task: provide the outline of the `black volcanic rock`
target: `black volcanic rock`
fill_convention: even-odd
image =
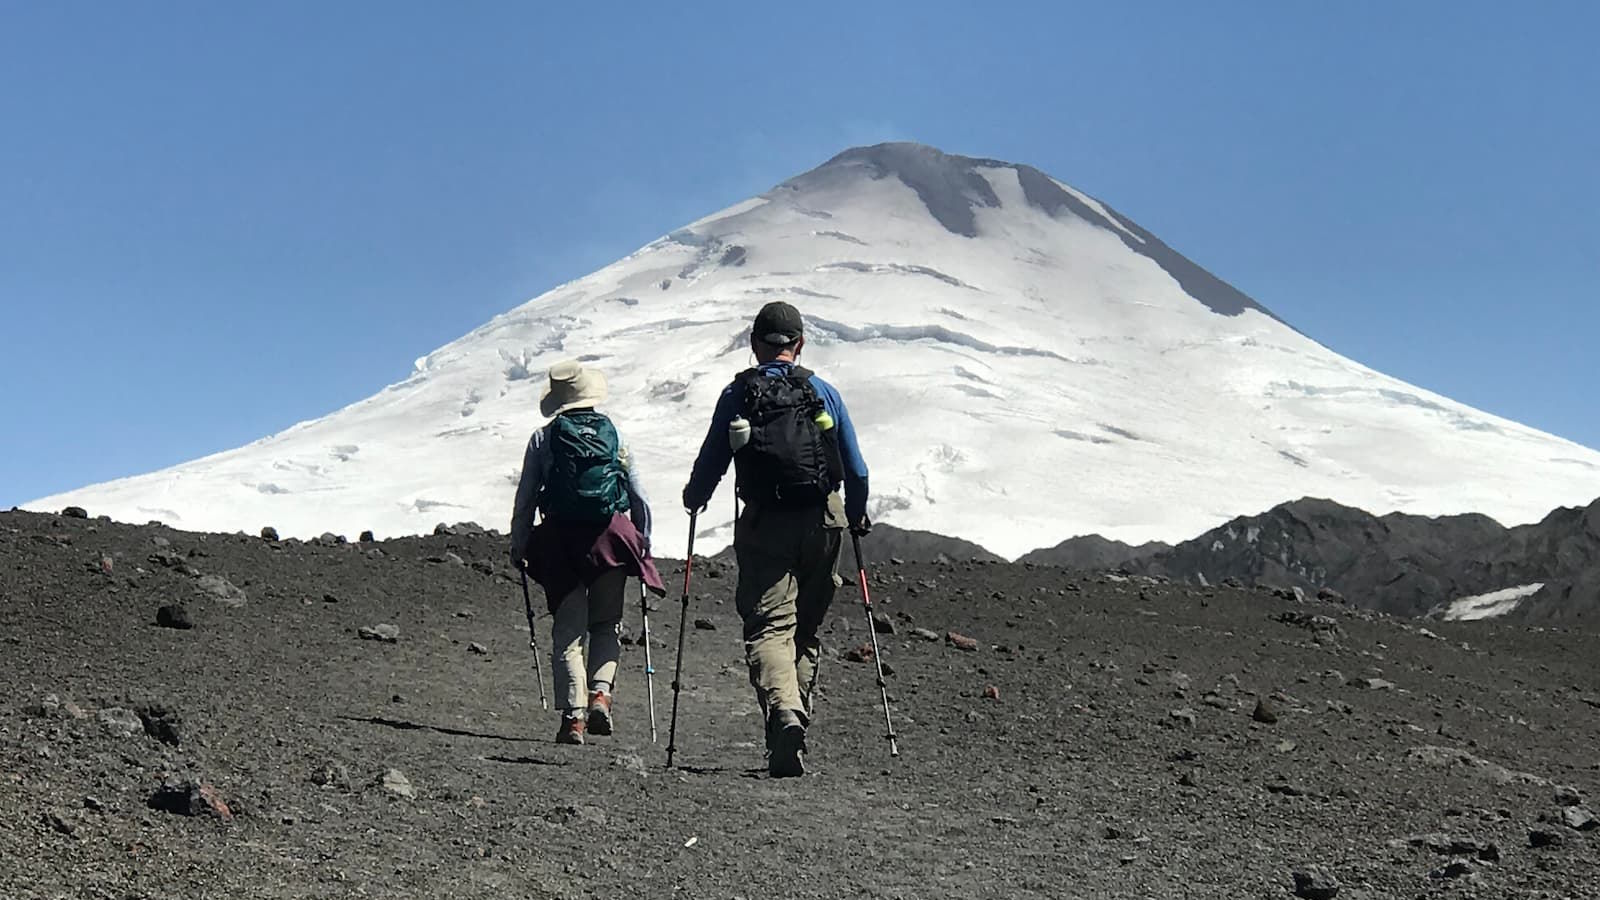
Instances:
[[[167,604],[160,607],[157,612],[156,619],[157,624],[162,627],[181,630],[193,629],[193,621],[186,607],[181,604]]]

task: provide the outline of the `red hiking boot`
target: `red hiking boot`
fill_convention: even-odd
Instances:
[[[586,722],[583,717],[563,715],[561,724],[554,741],[559,744],[580,745],[585,743]]]

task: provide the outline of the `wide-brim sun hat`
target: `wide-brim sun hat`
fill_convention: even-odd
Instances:
[[[603,373],[596,369],[586,368],[574,360],[559,362],[549,370],[549,385],[540,402],[540,411],[545,418],[552,418],[572,409],[591,408],[603,402],[607,396],[607,383]]]

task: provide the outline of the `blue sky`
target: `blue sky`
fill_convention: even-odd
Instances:
[[[1600,81],[1592,53],[1600,6],[1584,2],[1098,3],[666,4],[175,2],[128,4],[0,0],[0,319],[7,337],[0,372],[0,506],[230,448],[356,401],[405,376],[412,360],[544,290],[603,265],[676,226],[763,190],[851,145],[898,139],[1031,164],[1100,197],[1331,348],[1403,379],[1592,446],[1600,446],[1592,363],[1600,322],[1600,120],[1592,112]]]

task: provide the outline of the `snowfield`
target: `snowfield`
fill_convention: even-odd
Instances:
[[[719,391],[750,360],[748,322],[764,301],[789,299],[808,317],[805,363],[842,390],[872,470],[874,520],[969,539],[1007,557],[1089,532],[1131,542],[1184,540],[1235,517],[1309,494],[1380,513],[1485,513],[1512,525],[1600,496],[1600,453],[1411,386],[1331,352],[1188,261],[1115,211],[1026,167],[946,155],[912,144],[850,150],[818,169],[662,238],[598,272],[548,291],[418,360],[411,376],[356,404],[245,446],[164,470],[36,500],[26,507],[48,511],[73,503],[127,521],[159,520],[187,529],[252,531],[271,524],[287,537],[372,530],[379,536],[429,531],[437,522],[471,520],[505,530],[521,458],[550,364],[573,357],[604,369],[611,387],[610,411],[639,464],[657,512],[656,547],[681,555],[687,526],[678,498]],[[713,552],[731,540],[732,488],[728,477],[702,523],[696,551]]]
[[[1458,599],[1451,603],[1442,613],[1442,618],[1447,621],[1475,621],[1503,616],[1515,610],[1523,600],[1538,593],[1545,585],[1540,582]]]

